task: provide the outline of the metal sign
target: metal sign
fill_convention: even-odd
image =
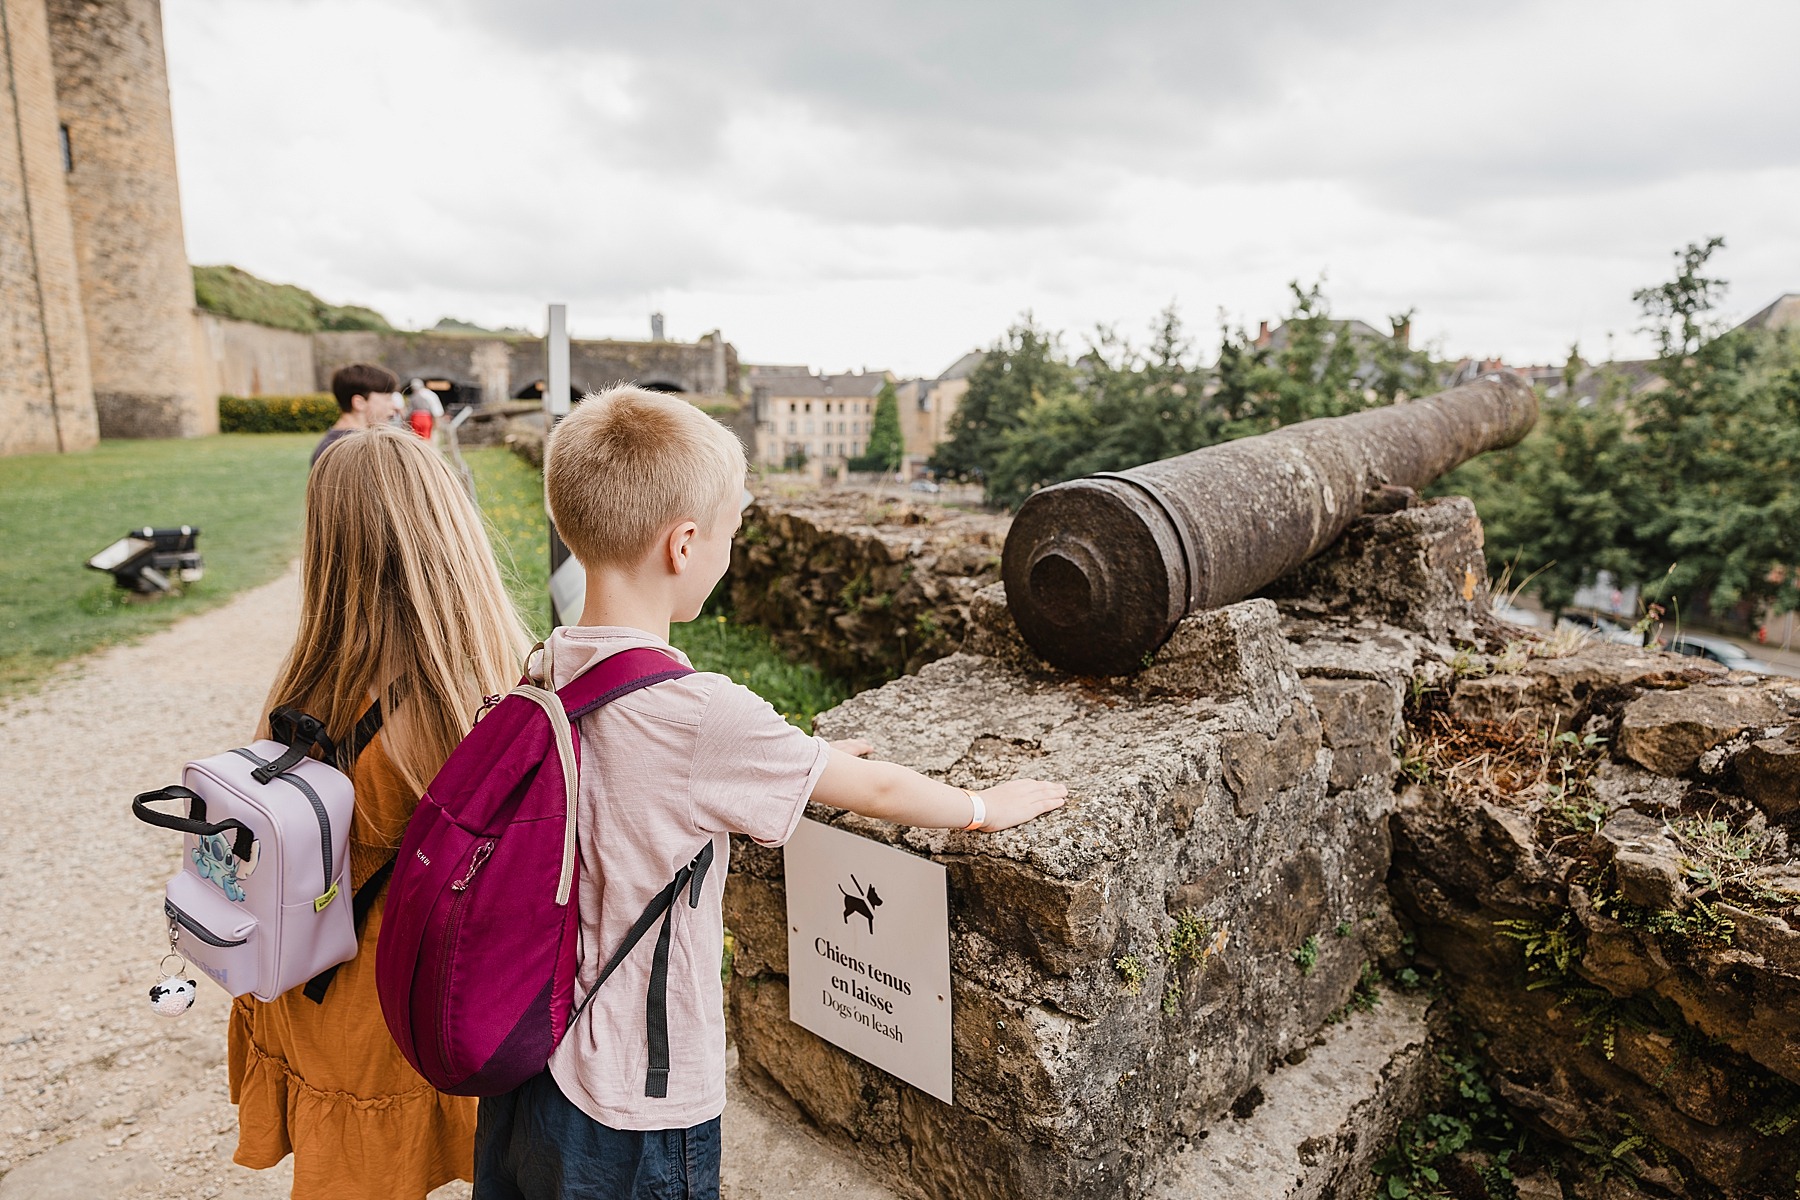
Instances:
[[[569,348],[566,304],[550,304],[547,309],[545,351],[545,380],[541,397],[543,407],[546,445],[557,422],[570,411]],[[579,563],[572,558],[550,520],[546,505],[546,518],[550,555],[550,581],[551,621],[553,626],[578,624],[581,616],[585,594],[585,575]]]
[[[951,1011],[946,872],[940,864],[812,820],[803,820],[784,850],[789,937],[790,1020],[828,1041],[946,1103],[952,1103]]]

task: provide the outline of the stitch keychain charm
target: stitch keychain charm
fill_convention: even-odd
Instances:
[[[163,958],[159,967],[165,977],[148,991],[152,1007],[160,1016],[175,1017],[186,1012],[194,1002],[197,990],[197,980],[183,977],[189,966],[178,953],[171,952]],[[178,964],[173,972],[166,967],[169,958],[175,958]]]

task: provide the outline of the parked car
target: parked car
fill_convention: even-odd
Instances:
[[[1633,631],[1604,616],[1578,611],[1568,611],[1559,616],[1556,623],[1558,628],[1569,627],[1580,629],[1601,640],[1640,647],[1643,643],[1643,635]]]
[[[1688,633],[1683,633],[1672,638],[1666,648],[1672,652],[1693,657],[1702,657],[1721,664],[1731,669],[1768,674],[1780,673],[1771,664],[1755,658],[1737,644],[1723,639]]]
[[[913,481],[910,486],[911,490],[918,492],[935,494],[941,491],[940,485],[932,480],[921,478]]]
[[[1539,628],[1542,622],[1540,614],[1518,607],[1497,598],[1492,607],[1492,612],[1498,618],[1509,623],[1529,628]]]

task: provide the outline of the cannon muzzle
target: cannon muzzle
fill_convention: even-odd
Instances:
[[[1482,452],[1516,444],[1538,418],[1535,392],[1521,378],[1504,373],[1425,398],[1334,418],[1316,419],[1119,472],[1094,475],[1044,488],[1024,501],[1005,541],[1002,566],[1008,606],[1024,639],[1045,660],[1069,672],[1119,676],[1139,669],[1187,613],[1242,600],[1330,545],[1362,511],[1368,494],[1384,485],[1419,489]]]

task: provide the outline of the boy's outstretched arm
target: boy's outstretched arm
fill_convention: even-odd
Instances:
[[[969,825],[974,810],[970,797],[962,789],[939,782],[897,764],[865,758],[873,747],[857,739],[832,743],[830,758],[810,798],[822,804],[905,825],[930,828],[963,828]],[[1068,789],[1062,784],[1021,778],[977,792],[986,810],[981,829],[991,832],[1013,827],[1063,805]]]

